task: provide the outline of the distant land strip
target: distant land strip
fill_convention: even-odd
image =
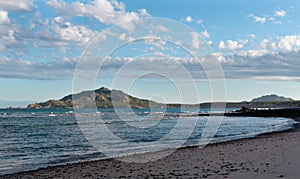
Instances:
[[[290,98],[286,98],[275,95],[269,95],[260,97],[253,100],[249,102],[245,101],[241,102],[219,102],[213,103],[209,102],[196,104],[164,104],[149,100],[145,99],[141,99],[127,94],[119,90],[110,90],[104,87],[98,88],[100,89],[89,91],[84,91],[74,95],[70,94],[58,100],[49,100],[45,102],[37,103],[28,105],[27,108],[90,108],[94,107],[101,108],[126,107],[137,108],[151,108],[155,107],[160,108],[176,108],[183,107],[206,108],[211,108],[212,105],[215,108],[240,108],[244,107],[251,108],[295,108],[300,107],[300,101],[296,101]],[[266,100],[268,101],[261,101]]]

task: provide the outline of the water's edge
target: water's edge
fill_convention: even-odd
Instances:
[[[89,162],[93,161],[106,160],[110,160],[112,159],[111,155],[110,157],[102,157],[104,156],[99,157],[97,153],[99,152],[92,153],[88,153],[86,152],[84,156],[80,157],[80,153],[76,158],[76,156],[71,160],[73,161],[68,160],[64,162],[59,160],[55,163],[54,160],[47,163],[41,163],[41,165],[32,166],[29,168],[19,168],[15,170],[11,170],[2,172],[2,174],[0,171],[0,176],[3,176],[11,174],[27,172],[44,169],[46,168],[57,167],[73,164]],[[210,142],[208,145],[212,145],[230,142],[232,141],[241,140],[263,136],[271,135],[276,133],[289,132],[297,130],[299,127],[299,123],[295,123],[299,121],[300,120],[294,119],[289,119],[295,121],[291,123],[290,124],[291,121],[288,122],[280,128],[277,126],[270,132],[253,133],[249,135],[245,135],[241,134],[241,135],[225,136],[225,138],[220,138]],[[116,155],[112,158],[115,158],[134,155],[139,154],[143,154],[156,152],[165,150],[169,150],[168,147],[167,149],[146,151],[131,153],[123,155]],[[175,149],[177,150],[186,148],[191,147],[199,147],[199,146],[198,142],[197,144],[187,144],[183,145],[178,148],[169,148],[171,149]]]

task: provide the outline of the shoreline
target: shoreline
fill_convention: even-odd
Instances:
[[[249,143],[263,143],[270,140],[274,140],[278,138],[282,139],[294,137],[300,137],[300,123],[295,123],[293,128],[282,131],[277,131],[260,134],[254,137],[239,139],[208,144],[202,149],[198,146],[190,146],[177,148],[175,152],[168,156],[153,162],[136,164],[137,163],[132,163],[122,162],[114,158],[99,159],[73,163],[69,164],[53,166],[10,174],[0,176],[0,178],[18,178],[22,177],[29,178],[39,177],[37,178],[52,177],[58,178],[69,177],[86,177],[90,178],[97,177],[135,177],[140,176],[141,172],[133,172],[136,171],[143,171],[143,176],[152,178],[159,177],[165,177],[169,176],[178,177],[200,177],[204,178],[217,177],[234,177],[235,175],[240,176],[241,172],[247,176],[256,176],[259,174],[275,176],[276,171],[271,172],[266,169],[271,167],[269,167],[262,169],[263,173],[259,173],[259,167],[246,168],[242,168],[238,169],[231,161],[230,168],[223,170],[224,168],[220,161],[227,161],[224,159],[232,157],[229,155],[226,157],[226,148],[231,148],[227,154],[239,150],[234,150],[236,146],[243,146]],[[188,161],[193,158],[189,153],[200,154],[211,153],[210,150],[215,151],[219,151],[215,153],[224,153],[221,156],[207,155],[205,160],[201,163],[200,160],[195,160],[193,164]],[[251,154],[252,146],[267,148],[257,144],[253,144],[251,145],[247,145],[246,150],[251,152],[249,153],[245,152],[244,155]],[[154,154],[162,151],[138,154],[134,154],[129,157],[148,155]],[[218,168],[219,165],[222,168],[211,173],[211,169],[201,170],[204,168]],[[183,171],[174,176],[176,167]],[[299,122],[300,118],[292,116],[292,119]],[[182,165],[178,167],[180,163],[186,164],[186,168]],[[245,161],[241,161],[239,165],[244,165]],[[283,173],[275,177],[284,176]],[[272,166],[272,164],[268,162],[268,166]],[[131,170],[125,170],[130,166]],[[162,161],[168,160],[167,164]],[[186,172],[191,169],[193,172]],[[272,145],[272,144],[269,143],[265,146]],[[223,157],[221,160],[215,160]],[[236,158],[237,161],[242,159]],[[297,139],[293,141],[297,143]],[[215,164],[207,164],[211,162]],[[276,146],[280,146],[277,143]],[[268,152],[273,152],[272,150]],[[280,141],[284,142],[285,140]]]
[[[202,149],[197,146],[180,147],[173,153],[171,155],[153,162],[139,164],[123,162],[114,158],[110,158],[97,160],[93,160],[63,165],[53,166],[38,169],[0,176],[0,178],[41,178],[50,177],[59,178],[70,177],[74,178],[82,177],[93,178],[97,176],[100,177],[136,177],[141,173],[131,172],[146,169],[145,166],[149,165],[150,167],[148,171],[152,171],[153,165],[156,170],[158,168],[153,164],[158,163],[162,166],[166,166],[163,161],[170,158],[174,161],[174,158],[179,155],[187,155],[191,156],[190,152],[195,153],[211,153],[210,150],[218,149],[219,154],[223,152],[219,149],[230,146],[241,146],[247,142],[248,148],[250,143],[252,143],[258,140],[266,140],[274,138],[281,138],[287,134],[294,134],[298,132],[300,137],[300,132],[293,129],[278,132],[261,134],[254,137],[239,139],[228,141],[209,144]],[[159,177],[166,177],[170,176],[177,177],[192,177],[211,178],[222,177],[226,178],[226,176],[230,178],[235,175],[245,178],[249,178],[256,177],[259,173],[257,172],[259,168],[243,168],[248,172],[241,174],[241,170],[236,169],[233,164],[237,164],[239,160],[236,160],[236,163],[227,163],[230,167],[222,172],[208,170],[195,173],[192,176],[186,173],[174,175],[174,172],[166,173],[160,172],[155,174],[143,175],[143,176],[152,178]],[[213,165],[206,163],[213,163],[214,155],[212,159],[204,160],[205,168],[220,165],[220,163]],[[283,174],[273,175],[277,172],[264,170],[267,172],[265,174],[279,177]],[[185,163],[188,158],[184,157],[184,160],[179,159],[175,159],[176,164]],[[132,165],[134,169],[131,171],[124,170],[122,172],[126,165]],[[201,168],[198,163],[193,163],[194,168]],[[150,153],[136,154],[137,155],[142,155],[156,153],[158,152],[148,152]],[[266,165],[272,166],[267,161]],[[92,171],[90,171],[90,167],[93,167]],[[220,162],[225,160],[216,160]],[[159,167],[158,171],[163,168]],[[242,166],[244,162],[240,162]],[[102,171],[98,171],[100,167]],[[186,167],[183,171],[187,171]],[[266,178],[264,177],[257,177],[259,178]]]

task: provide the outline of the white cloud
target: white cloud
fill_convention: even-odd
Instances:
[[[205,75],[203,75],[203,71],[196,67],[200,66],[202,62],[206,61],[216,60],[222,64],[222,68],[227,79],[262,79],[276,77],[280,77],[282,78],[277,80],[295,80],[295,76],[299,81],[300,71],[298,70],[300,53],[292,52],[272,54],[268,53],[259,55],[249,55],[252,53],[243,53],[239,52],[229,55],[225,55],[221,53],[212,53],[198,59],[187,57],[183,57],[161,56],[128,58],[124,57],[120,57],[117,59],[110,60],[103,69],[106,70],[108,66],[110,71],[118,71],[118,69],[128,62],[134,62],[129,65],[130,69],[128,72],[127,77],[135,73],[135,70],[150,70],[157,69],[163,73],[174,73],[176,70],[176,75],[181,76],[180,66],[184,66],[189,73],[198,80],[205,79]],[[254,53],[255,49],[251,51]]]
[[[257,22],[258,22],[262,24],[266,22],[267,18],[266,20],[266,17],[262,17],[256,16],[253,14],[249,14],[248,17],[252,17],[256,23]]]
[[[218,45],[218,48],[221,49],[225,49],[226,47],[224,41],[220,41]]]
[[[190,34],[192,37],[192,46],[197,49],[199,49],[201,45],[201,40],[199,34],[195,32],[191,32]]]
[[[0,24],[7,23],[11,22],[10,21],[10,20],[8,16],[8,12],[1,9],[0,10]]]
[[[6,10],[13,11],[30,11],[33,6],[34,0],[4,0],[0,1],[0,7]]]
[[[275,54],[279,52],[281,53],[284,52],[296,52],[300,51],[300,34],[296,35],[289,35],[277,37],[277,40],[268,39],[264,39],[261,41],[257,50],[258,51],[264,52],[265,54],[269,53]]]
[[[185,20],[187,22],[192,22],[193,20],[191,16],[187,16]]]
[[[127,21],[135,20],[141,17],[145,17],[150,16],[146,9],[141,9],[136,12],[127,12],[124,4],[119,2],[115,0],[111,1],[107,0],[95,0],[90,2],[86,4],[78,1],[75,1],[71,3],[67,3],[61,0],[50,0],[47,2],[48,6],[54,7],[56,9],[61,13],[72,16],[84,16],[91,17],[96,19],[102,23],[107,24],[116,24]],[[120,25],[125,29],[130,30],[134,30],[134,25],[130,22]]]
[[[282,24],[282,21],[281,21],[276,18],[281,17],[285,17],[286,15],[286,11],[282,10],[275,10],[274,12],[274,16],[267,15],[262,17],[258,16],[257,16],[251,13],[246,17],[250,17],[254,19],[254,21],[259,23],[263,24],[269,21],[270,22],[274,23],[275,24]]]
[[[288,35],[280,38],[280,39],[277,46],[281,49],[285,51],[299,51],[300,49],[300,34],[298,35]]]
[[[269,16],[268,21],[270,21],[275,24],[282,24],[282,22],[278,20],[277,21],[274,17],[270,17]]]
[[[69,22],[65,22],[61,17],[57,17],[53,19],[53,29],[63,40],[79,42],[85,43],[89,41],[98,34],[97,33],[97,32],[90,30],[87,27],[79,25],[74,25]]]
[[[278,44],[278,47],[284,50],[285,51],[291,51],[292,50],[292,46],[289,40],[285,38],[283,38],[283,40],[282,38]]]
[[[138,11],[140,14],[140,16],[145,17],[149,17],[150,15],[147,11],[146,9],[139,9]],[[122,8],[125,9],[125,6]]]
[[[210,60],[216,60],[221,63],[226,78],[231,79],[254,79],[261,80],[274,78],[274,80],[299,80],[300,73],[299,69],[300,63],[299,59],[300,55],[299,51],[286,51],[274,53],[270,50],[264,52],[264,48],[269,49],[269,45],[275,43],[269,39],[264,39],[259,45],[258,49],[245,51],[239,51],[233,54],[225,55],[221,52],[211,54],[205,59]],[[16,58],[0,57],[0,77],[11,78],[45,79],[54,79],[69,76],[71,77],[76,64],[76,58],[73,64],[68,62],[73,59],[62,60],[54,60],[45,62],[29,61]],[[103,70],[109,70],[109,72],[117,72],[125,63],[133,61],[129,66],[132,70],[128,72],[128,77],[134,73],[134,70],[152,70],[155,68],[164,73],[173,73],[176,71],[175,75],[181,78],[181,68],[183,65],[194,78],[200,80],[206,77],[204,76],[202,71],[195,67],[200,66],[199,61],[193,58],[188,57],[156,56],[152,57],[148,56],[146,57],[136,57],[136,59],[125,57],[114,58],[110,60],[103,66]],[[295,45],[300,38],[297,35],[289,37],[285,36],[278,39],[277,48],[281,39],[285,39]],[[87,65],[87,74],[91,69],[96,70],[94,65],[95,61],[90,61],[94,63]],[[225,47],[227,43],[223,42]]]
[[[299,81],[300,72],[299,72],[298,68],[300,65],[299,59],[300,57],[300,34],[296,35],[290,35],[279,37],[275,39],[263,39],[259,44],[256,49],[253,49],[245,51],[238,51],[234,54],[226,55],[218,54],[218,58],[223,59],[222,63],[223,69],[227,78],[235,78],[242,79],[240,78],[257,79],[270,79],[274,77],[274,80],[295,80]],[[219,42],[219,47],[226,48],[227,43],[223,42]]]
[[[253,39],[257,38],[256,37],[256,35],[254,34],[248,34],[247,36]]]
[[[202,21],[204,20],[200,19],[195,22],[198,24],[202,24],[204,22]]]
[[[125,41],[132,41],[135,39],[132,37],[127,37],[126,33],[121,33],[123,34],[120,34],[118,38],[120,39],[118,40]]]
[[[224,50],[227,51],[225,50],[231,51],[238,50],[244,47],[243,42],[241,43],[237,42],[239,41],[230,40],[225,41],[227,42],[221,41],[219,42],[218,47],[220,50]]]
[[[263,39],[260,44],[259,47],[260,49],[265,50],[268,48],[269,40],[267,39]]]
[[[0,77],[8,78],[29,79],[55,79],[68,76],[70,77],[73,75],[75,66],[76,63],[73,64],[68,61],[57,61],[51,60],[47,62],[44,62],[30,61],[20,58],[0,57]]]
[[[211,56],[214,60],[215,59],[219,62],[223,62],[223,63],[227,62],[227,59],[225,57],[222,53],[212,53]]]
[[[291,51],[282,53],[283,52],[270,53],[272,52],[265,52],[256,50],[249,51],[228,56],[225,56],[226,62],[222,64],[224,72],[227,78],[234,78],[241,79],[245,78],[252,79],[263,79],[275,77],[281,77],[281,79],[277,78],[275,80],[296,80],[293,78],[297,77],[299,81],[300,71],[299,73],[298,66],[300,65],[299,61],[300,53]]]
[[[274,40],[275,39],[264,39],[257,45],[255,49],[253,49],[246,51],[239,51],[237,54],[244,57],[255,58],[264,56],[273,55],[275,56],[279,54],[291,53],[295,52],[296,53],[300,52],[300,34],[296,35],[290,35],[278,37]],[[219,48],[221,49],[225,49],[226,48],[226,44],[224,42],[220,42],[219,44]],[[288,57],[286,57],[286,60],[288,60]]]
[[[9,54],[12,49],[16,47],[17,49],[15,53],[21,53],[24,49],[24,44],[22,44],[22,39],[18,38],[17,40],[16,35],[18,33],[23,33],[19,30],[19,26],[14,24],[12,24],[7,11],[0,9],[0,52],[7,55],[8,54]]]
[[[160,36],[154,35],[150,32],[148,33],[150,34],[141,37],[146,44],[152,45],[159,48],[160,49],[165,49],[165,46],[167,42],[165,39]]]
[[[72,71],[75,67],[58,54],[56,60],[39,63],[30,59],[26,60],[15,54],[27,52],[17,49],[28,48],[28,44],[35,46],[37,50],[44,50],[49,48],[42,49],[44,44],[54,48],[61,48],[56,46],[57,43],[62,43],[59,45],[74,47],[74,44],[85,43],[100,32],[89,29],[87,26],[74,24],[60,17],[42,23],[34,22],[37,27],[32,27],[35,31],[19,24],[10,24],[10,22],[14,23],[16,19],[9,19],[9,14],[10,10],[21,10],[26,11],[31,10],[34,1],[27,1],[29,6],[16,4],[17,7],[1,6],[4,2],[0,2],[0,41],[5,43],[0,43],[0,52],[11,53],[7,55],[3,53],[5,57],[0,57],[0,77],[29,78],[51,78],[50,74],[64,77],[73,74]],[[264,39],[253,49],[245,51],[237,51],[232,55],[225,56],[222,52],[215,54],[215,59],[224,64],[224,71],[229,78],[252,78],[264,78],[270,76],[282,76],[282,79],[291,79],[291,76],[300,76],[299,68],[300,50],[300,35],[290,35],[279,37],[275,39]],[[63,14],[71,15],[92,17],[106,24],[114,24],[124,19],[130,19],[148,15],[147,11],[143,9],[133,12],[127,12],[125,5],[114,0],[110,1],[100,0],[69,3],[61,0],[50,0],[49,3]],[[241,50],[249,42],[245,40],[228,40],[219,42],[218,47],[222,50]],[[200,35],[195,32],[190,34],[190,42],[194,48],[200,49],[203,42]],[[150,36],[145,42],[162,48],[166,48],[166,42],[158,37],[154,36]],[[190,65],[191,68],[195,66],[196,61],[177,57],[176,61],[184,62],[185,65]],[[260,23],[271,22],[275,23],[276,18],[268,17],[256,17]],[[113,36],[124,41],[133,39],[124,33]],[[163,26],[154,26],[159,31],[165,32],[169,30]],[[210,35],[206,30],[200,34],[209,39]],[[146,60],[141,61],[141,66],[146,66],[151,63]],[[256,38],[255,34],[249,34],[248,37],[252,38]],[[33,58],[37,59],[41,57],[33,54]],[[97,12],[106,7],[107,11]],[[47,53],[40,53],[43,55],[48,55],[54,51]],[[17,2],[7,0],[9,5],[10,2]],[[177,41],[178,45],[183,42]],[[73,58],[67,54],[68,58]],[[46,57],[40,59],[50,59]],[[211,44],[212,40],[207,42]],[[203,23],[202,19],[199,23]],[[260,18],[266,18],[265,20]]]
[[[237,41],[243,45],[247,45],[249,41],[248,39],[240,39]]]
[[[278,17],[282,17],[286,16],[286,11],[282,10],[276,10],[275,12],[274,10],[274,15]]]
[[[210,37],[210,33],[209,35],[208,31],[204,30],[206,31],[201,32],[201,34],[203,37],[208,38]]]
[[[166,32],[170,30],[168,29],[164,26],[160,24],[156,26],[155,25],[155,29],[159,30],[161,32]]]

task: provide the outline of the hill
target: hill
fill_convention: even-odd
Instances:
[[[280,102],[289,101],[295,101],[291,98],[287,98],[282,96],[279,96],[275,94],[270,94],[272,95],[266,95],[256,98],[252,99],[251,102],[271,102],[282,101]]]
[[[151,107],[157,107],[159,108],[165,105],[150,100],[142,99],[137,98],[127,94],[119,90],[110,90],[107,88],[103,87],[96,90],[90,91],[84,91],[73,95],[71,94],[66,96],[61,99],[57,100],[49,100],[45,102],[37,103],[28,105],[27,108],[72,108],[74,105],[74,108],[90,108],[95,106],[98,108],[127,107],[129,107],[128,104],[129,103],[131,108],[149,108],[151,103]],[[300,101],[295,101],[290,98],[281,97],[276,95],[267,95],[258,98],[254,98],[251,102],[242,101],[244,102],[238,102],[214,103],[214,107],[219,108],[226,106],[226,108],[239,108],[243,107],[254,108],[296,108],[300,107]],[[167,104],[167,108],[189,107],[199,108],[210,108],[213,103],[209,103],[193,104]]]
[[[99,108],[103,108],[120,107],[128,107],[128,101],[132,108],[148,108],[150,103],[154,106],[160,107],[162,105],[153,101],[143,99],[139,99],[130,95],[124,93],[124,92],[117,90],[110,90],[107,88],[103,87],[93,91],[84,91],[73,95],[71,94],[62,98],[58,100],[49,100],[45,102],[37,103],[28,105],[27,108],[73,108],[71,107],[78,108],[90,108],[96,105],[98,109]]]

